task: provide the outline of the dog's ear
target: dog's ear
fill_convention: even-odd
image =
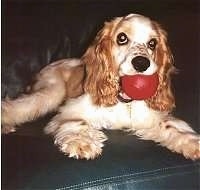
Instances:
[[[158,43],[155,52],[154,56],[155,54],[154,60],[158,67],[159,81],[159,85],[156,93],[154,96],[147,100],[148,105],[152,108],[156,110],[162,111],[166,111],[170,112],[175,106],[175,102],[171,87],[171,74],[177,71],[173,65],[173,56],[167,41],[167,33],[163,30],[159,24],[155,22],[154,24],[155,28],[155,29],[159,35]]]
[[[111,35],[111,31],[113,27],[112,23],[107,23],[104,27],[98,34],[94,41],[94,42],[88,49],[82,58],[82,60],[85,64],[86,68],[86,78],[85,82],[84,87],[85,92],[90,94],[92,98],[94,103],[98,105],[102,105],[107,106],[115,104],[117,101],[117,97],[119,89],[119,81],[118,83],[119,78],[117,69],[117,65],[115,63],[114,58],[112,54],[112,49],[113,43]]]

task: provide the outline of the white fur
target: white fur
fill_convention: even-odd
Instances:
[[[134,41],[132,41],[132,43],[134,42],[142,44],[146,43],[146,42],[151,39],[148,38],[156,37],[157,35],[155,31],[153,30],[151,20],[149,18],[141,16],[142,15],[135,14],[131,14],[124,18],[125,22],[126,21],[130,24],[130,28],[132,28],[133,29]]]
[[[103,129],[101,128],[110,129],[118,129],[127,128],[134,131],[138,128],[147,128],[151,127],[154,122],[158,123],[158,121],[162,118],[165,113],[154,110],[148,107],[144,101],[133,101],[129,103],[125,103],[119,102],[115,105],[110,107],[103,107],[97,106],[93,104],[91,98],[88,94],[84,94],[78,98],[68,100],[64,106],[60,109],[60,113],[59,115],[60,119],[69,120],[81,119],[85,121],[89,125],[97,129]]]

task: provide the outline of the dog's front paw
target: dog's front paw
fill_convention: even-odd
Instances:
[[[90,159],[94,159],[99,156],[102,152],[102,147],[104,146],[103,142],[107,139],[105,135],[101,131],[97,131],[96,134],[79,134],[75,134],[67,135],[63,138],[58,138],[55,140],[55,144],[57,144],[62,152],[70,157],[72,157],[78,159],[85,159],[89,160]]]
[[[162,143],[160,144],[164,146],[165,146],[174,152],[180,153],[180,154],[184,155],[185,158],[189,159],[196,160],[200,159],[200,135],[196,133],[195,132],[186,122],[174,118],[174,119],[169,120],[165,120],[161,123],[160,124],[160,132],[158,138],[158,142]]]
[[[73,139],[66,141],[68,142],[59,143],[59,147],[61,151],[68,155],[70,156],[68,157],[73,157],[77,159],[84,159],[84,158],[88,160],[91,159],[93,159],[97,157],[102,153],[102,149],[101,146],[98,145],[86,138],[81,137],[81,138],[78,137]]]
[[[195,134],[188,134],[185,136],[185,140],[184,140],[182,152],[185,157],[193,160],[196,160],[200,159],[200,136]]]

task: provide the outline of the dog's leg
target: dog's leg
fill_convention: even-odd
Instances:
[[[83,120],[78,120],[74,119],[68,120],[59,120],[59,116],[56,116],[49,124],[45,129],[46,134],[51,134],[53,135],[55,140],[54,142],[59,148],[62,152],[70,157],[73,157],[77,159],[87,159],[87,160],[96,158],[98,156],[102,153],[102,147],[104,146],[103,142],[107,140],[107,138],[103,132],[90,126]]]
[[[65,97],[72,96],[80,95],[82,90],[81,86],[81,82],[83,77],[83,68],[75,66],[80,65],[79,61],[67,60],[60,60],[46,67],[37,75],[36,82],[31,88],[31,94],[25,94],[14,100],[8,100],[2,101],[2,133],[7,133],[15,131],[15,126],[23,123],[29,121],[33,120],[49,112],[54,110],[61,104]],[[73,73],[77,73],[78,71],[78,75],[74,77],[79,78],[75,80],[71,79],[73,77]],[[74,86],[67,82],[72,80]]]
[[[65,84],[64,82],[59,75],[56,70],[51,70],[49,73],[46,69],[45,72],[43,71],[39,74],[37,78],[38,80],[37,81],[32,88],[33,88],[32,92],[29,94],[24,94],[16,99],[14,100],[8,100],[2,101],[2,126],[3,124],[2,131],[4,133],[6,133],[15,131],[15,126],[31,120],[33,120],[39,117],[56,108],[63,100],[65,96]]]
[[[171,117],[167,118],[165,118],[160,122],[152,128],[142,129],[136,131],[136,135],[140,136],[143,139],[148,140],[152,140],[159,143],[161,145],[166,147],[172,151],[175,152],[182,154],[187,158],[189,158],[193,160],[200,159],[200,135],[194,132],[192,128],[185,122],[181,120]]]

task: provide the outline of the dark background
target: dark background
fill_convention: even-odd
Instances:
[[[131,13],[138,13],[152,18],[159,22],[168,31],[169,37],[169,41],[175,60],[175,65],[179,70],[179,74],[173,77],[173,87],[175,94],[177,107],[174,114],[190,123],[195,130],[199,131],[200,120],[199,118],[200,102],[199,88],[200,72],[200,6],[198,0],[153,0],[59,0],[4,0],[2,3],[2,74],[2,96],[3,100],[7,96],[14,98],[24,91],[26,86],[31,83],[34,76],[42,67],[55,60],[70,57],[80,57],[84,52],[98,31],[102,26],[105,20],[109,20],[116,16],[122,16]],[[14,189],[22,184],[24,175],[27,177],[23,171],[40,167],[48,162],[52,162],[63,157],[52,144],[50,139],[43,136],[42,129],[44,127],[51,115],[37,121],[23,125],[21,129],[15,133],[10,135],[2,136],[2,183],[3,189]],[[114,135],[111,139],[116,143],[118,136]],[[122,138],[122,145],[126,138]]]

